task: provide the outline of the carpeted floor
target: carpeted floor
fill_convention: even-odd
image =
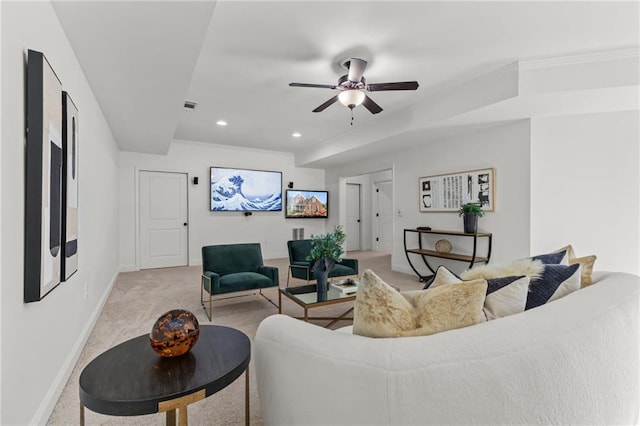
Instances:
[[[253,339],[259,323],[270,315],[279,313],[277,309],[260,295],[250,293],[245,297],[238,297],[214,302],[213,322],[209,322],[199,302],[200,266],[147,270],[120,274],[91,335],[55,407],[48,424],[53,425],[68,425],[79,424],[79,396],[78,383],[80,372],[93,359],[106,350],[126,340],[149,332],[154,322],[162,313],[175,308],[187,309],[195,314],[201,324],[213,324],[229,326],[240,330]],[[189,405],[188,412],[190,425],[239,425],[244,424],[244,380],[241,376],[234,383],[217,393],[199,402]],[[387,282],[403,290],[423,288],[416,276],[390,271],[390,253],[370,252],[350,252],[348,258],[359,258],[359,270],[371,269]],[[165,413],[133,417],[112,417],[85,410],[85,420],[87,425],[165,425]],[[262,424],[262,420],[252,362],[250,366],[250,422],[253,426]],[[265,261],[267,265],[279,267],[280,286],[286,286],[288,259],[273,259]],[[351,304],[340,304],[311,310],[312,315],[339,314],[349,308]],[[282,313],[297,316],[303,313],[302,308],[283,297]],[[277,304],[278,299],[277,288],[271,288],[262,292]],[[340,321],[333,328],[351,325],[350,321]],[[291,285],[305,285],[306,281],[292,279]],[[317,322],[321,326],[327,322]]]

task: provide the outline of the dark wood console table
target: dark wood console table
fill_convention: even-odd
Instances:
[[[91,361],[83,370],[79,378],[80,408],[80,424],[84,425],[84,406],[97,413],[118,416],[130,416],[166,412],[166,425],[175,425],[177,410],[179,425],[187,425],[187,405],[205,398],[221,390],[236,380],[244,371],[245,377],[245,423],[249,425],[249,364],[251,356],[251,346],[249,338],[242,332],[228,327],[208,325],[201,325],[198,341],[187,354],[173,358],[163,358],[156,354],[151,347],[148,334],[131,339],[108,350]]]
[[[484,232],[472,233],[468,233],[453,231],[439,230],[404,229],[404,246],[405,252],[409,265],[422,282],[431,277],[421,274],[413,264],[411,259],[410,254],[416,254],[420,255],[424,263],[433,275],[436,271],[429,263],[427,257],[440,258],[464,262],[469,262],[469,269],[476,263],[488,263],[491,255],[492,243],[492,234]],[[470,237],[473,241],[473,249],[471,255],[438,252],[438,251],[424,248],[422,238],[423,234],[431,234],[446,235],[460,237]],[[488,238],[488,247],[486,256],[477,256],[477,246],[478,238]],[[407,245],[407,235],[413,233],[417,234],[417,248],[409,248]]]

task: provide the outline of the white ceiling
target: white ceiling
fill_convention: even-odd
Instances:
[[[430,102],[433,92],[517,61],[639,46],[638,2],[546,2],[318,1],[143,1],[137,2],[53,1],[53,5],[113,132],[122,150],[166,154],[173,139],[265,149],[302,154],[333,141],[355,137],[374,123],[379,127],[394,114],[409,113]],[[417,91],[377,92],[369,94],[385,111],[374,116],[361,106],[355,109],[353,127],[349,110],[337,103],[319,114],[310,111],[336,94],[332,90],[288,87],[289,82],[334,84],[342,73],[339,63],[355,55],[370,62],[365,72],[368,83],[415,80],[421,84]],[[188,111],[182,108],[185,99],[199,102],[196,111]],[[370,136],[376,151],[384,152],[383,143]],[[215,125],[220,118],[230,123],[225,128]],[[300,139],[291,138],[294,131],[303,133]]]

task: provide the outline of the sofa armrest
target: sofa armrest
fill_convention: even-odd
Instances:
[[[215,294],[220,293],[220,274],[210,271],[204,271],[202,275],[201,285],[203,286],[205,290],[211,294]]]
[[[341,262],[339,263],[345,266],[349,267],[355,270],[357,274],[359,272],[358,267],[358,259],[355,259],[343,258]]]
[[[272,280],[273,284],[277,286],[279,283],[278,269],[277,267],[265,266],[259,266],[257,270],[257,272],[265,276],[266,276]]]

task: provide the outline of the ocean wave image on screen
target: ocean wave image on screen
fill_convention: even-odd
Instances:
[[[228,169],[212,169],[211,176],[211,210],[216,211],[282,211],[282,200],[281,177],[279,173],[261,171]]]

